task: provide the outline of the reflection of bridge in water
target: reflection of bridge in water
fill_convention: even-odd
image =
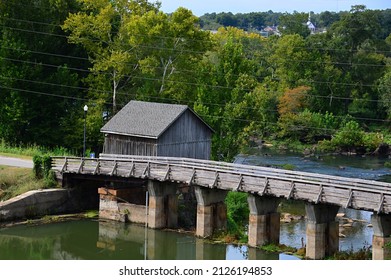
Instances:
[[[269,243],[279,243],[280,217],[277,208],[281,199],[303,200],[306,204],[306,254],[309,259],[320,259],[335,253],[339,247],[339,229],[336,215],[340,207],[371,211],[374,233],[372,247],[373,259],[389,258],[390,253],[385,244],[391,241],[391,184],[382,182],[268,168],[194,159],[108,155],[103,155],[98,159],[54,157],[53,168],[65,187],[74,187],[86,181],[95,181],[99,188],[101,217],[119,220],[127,220],[140,223],[147,223],[150,228],[174,228],[178,226],[178,192],[190,186],[194,188],[197,201],[196,236],[207,237],[212,235],[214,231],[224,229],[226,225],[226,208],[224,201],[228,191],[245,192],[249,194],[248,200],[250,211],[248,236],[250,246],[255,247]]]
[[[158,260],[224,260],[229,258],[227,251],[227,245],[223,244],[213,244],[203,239],[197,238],[190,234],[173,232],[174,231],[164,231],[148,228],[138,225],[126,225],[117,222],[103,221],[99,221],[99,239],[97,243],[97,247],[108,251],[113,251],[122,250],[123,242],[129,242],[133,244],[132,251],[136,250],[140,256],[145,259]],[[278,260],[280,254],[272,253],[266,253],[255,248],[249,247],[243,254],[242,259],[257,260],[273,259]]]

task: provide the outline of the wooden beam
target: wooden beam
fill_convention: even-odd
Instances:
[[[291,185],[290,191],[287,197],[287,199],[291,199],[294,195],[295,188],[295,184],[292,180]]]
[[[242,174],[241,176],[240,174],[239,182],[237,186],[234,191],[237,191],[242,190],[242,186],[244,181],[243,178]]]
[[[196,171],[197,170],[193,169],[193,172],[189,182],[189,185],[191,185],[195,183],[196,179]]]
[[[148,160],[148,163],[144,171],[143,170],[143,175],[144,177],[148,177],[149,179],[150,175],[150,163]]]
[[[65,157],[65,161],[60,171],[62,173],[66,171],[67,169],[68,161],[67,157]]]
[[[385,198],[383,193],[382,193],[380,198],[380,202],[379,206],[377,210],[377,213],[379,213],[383,212],[383,207]]]
[[[219,172],[216,172],[215,179],[213,183],[212,188],[217,188],[219,186],[220,180]]]
[[[112,169],[110,173],[110,176],[113,176],[115,174],[116,176],[117,165],[118,165],[117,161],[114,161],[114,164]]]
[[[317,204],[321,202],[322,200],[323,191],[323,187],[321,184],[320,187],[319,192],[317,198],[315,202]]]
[[[169,163],[164,179],[164,181],[170,180],[171,178],[171,168]]]
[[[349,197],[345,206],[345,208],[349,208],[351,205],[351,204],[353,197],[353,190],[351,189],[350,188]]]
[[[261,196],[265,195],[269,186],[269,181],[268,177],[265,177],[264,185],[263,189],[260,193]]]
[[[132,159],[132,161],[131,168],[128,174],[128,177],[130,177],[134,176],[135,172],[135,165],[133,161]]]
[[[84,164],[84,159],[82,158],[78,169],[77,173],[82,173]]]
[[[93,175],[95,175],[99,174],[100,170],[100,162],[98,159],[96,166],[94,170]]]

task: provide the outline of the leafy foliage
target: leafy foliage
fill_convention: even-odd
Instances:
[[[228,231],[228,232],[235,235],[240,239],[244,237],[245,227],[247,226],[249,214],[249,209],[247,199],[247,193],[235,192],[228,192],[225,202],[227,206]]]
[[[386,141],[390,131],[387,125],[391,115],[389,66],[391,45],[391,11],[372,11],[361,5],[355,6],[348,12],[311,14],[311,20],[320,29],[327,27],[326,31],[311,35],[306,24],[308,15],[303,13],[283,14],[270,12],[232,15],[232,13],[210,14],[198,18],[183,7],[168,15],[160,11],[160,4],[142,0],[65,0],[19,1],[1,1],[0,8],[0,137],[12,146],[45,146],[51,148],[62,146],[75,151],[82,150],[84,120],[87,128],[87,148],[97,153],[101,151],[103,138],[100,132],[102,125],[123,106],[133,99],[190,105],[215,131],[212,146],[212,159],[231,161],[245,147],[259,139],[300,141],[304,143],[322,142],[323,147],[338,149],[362,149],[370,151],[382,141]],[[283,36],[260,36],[258,31],[267,26],[277,26]],[[205,31],[206,26],[219,28],[215,33]],[[83,114],[84,103],[89,105],[88,115]]]

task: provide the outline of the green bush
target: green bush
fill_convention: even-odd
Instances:
[[[33,171],[35,178],[40,179],[44,178],[43,177],[43,173],[42,158],[40,155],[34,155],[33,158]]]
[[[52,162],[52,158],[48,155],[42,155],[44,156],[38,155],[34,155],[33,158],[33,171],[35,178],[40,179],[44,178],[47,179],[51,179],[49,178],[54,176],[51,174]]]
[[[381,144],[385,142],[384,137],[382,133],[373,133],[375,132],[368,133],[363,130],[357,122],[353,121],[349,121],[340,129],[337,132],[330,141],[327,140],[318,142],[318,149],[321,151],[334,151],[338,150],[343,151],[354,151],[361,150],[365,152],[373,152]]]
[[[301,141],[305,143],[315,143],[322,139],[328,138],[339,126],[341,122],[331,113],[322,114],[320,113],[314,113],[306,109],[300,113],[294,114],[286,114],[280,117],[278,123],[279,129],[280,127],[279,137],[284,138],[289,138]]]
[[[248,224],[249,214],[249,208],[248,204],[247,199],[248,194],[239,192],[229,192],[226,197],[225,202],[227,206],[227,229],[228,233],[233,234],[237,239],[241,239],[245,238],[245,229]]]
[[[360,127],[358,123],[354,121],[348,121],[345,126],[340,129],[331,140],[334,146],[339,147],[345,150],[349,150],[353,148],[363,147],[365,142],[364,140],[365,134],[365,133]]]

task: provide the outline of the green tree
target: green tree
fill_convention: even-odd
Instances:
[[[294,88],[309,83],[305,80],[311,75],[310,69],[312,57],[307,48],[305,40],[303,37],[297,34],[286,35],[275,41],[273,53],[268,58],[269,63],[273,69],[273,78],[278,79],[282,91],[288,88]]]
[[[117,110],[117,98],[118,90],[126,85],[130,81],[129,77],[137,68],[136,58],[133,54],[133,50],[136,46],[130,43],[128,24],[132,24],[132,20],[145,14],[151,11],[158,12],[159,4],[152,4],[145,0],[134,0],[130,1],[124,0],[111,1],[107,0],[77,0],[81,6],[81,11],[76,13],[70,13],[62,28],[69,33],[68,38],[69,42],[83,46],[86,50],[92,63],[91,74],[89,81],[93,91],[98,91],[98,96],[103,94],[103,99],[110,102],[107,97],[111,96],[112,109],[115,113]]]
[[[67,131],[78,131],[77,122],[82,112],[83,94],[82,85],[79,80],[84,75],[82,70],[87,67],[84,53],[79,48],[67,44],[63,31],[59,27],[70,10],[78,10],[75,1],[67,0],[52,1],[48,0],[36,1],[11,1],[0,1],[0,99],[0,137],[12,144],[35,144],[49,146],[66,145],[70,148],[77,148],[78,143],[72,141],[68,142],[65,136]]]
[[[391,119],[391,71],[389,71],[379,80],[379,84],[378,89],[380,97],[380,108],[386,111],[387,116],[390,121]]]
[[[141,16],[137,16],[131,20],[127,26],[127,30],[130,42],[136,46],[132,52],[137,55],[137,64],[141,72],[142,84],[137,91],[138,97],[151,101],[170,99],[183,103],[191,103],[195,98],[195,88],[197,68],[198,64],[202,59],[205,52],[212,48],[212,44],[209,32],[202,31],[198,24],[198,18],[193,15],[191,11],[184,8],[179,8],[173,13],[169,15],[162,12],[157,12],[151,11]]]
[[[308,19],[308,14],[306,13],[301,13],[295,12],[292,14],[285,14],[281,15],[279,19],[281,28],[279,28],[283,35],[293,34],[297,34],[303,37],[304,38],[310,35],[310,31],[306,23],[307,23]]]
[[[213,141],[212,157],[216,159],[231,161],[237,154],[241,146],[243,136],[247,134],[245,128],[251,125],[251,121],[257,119],[254,104],[254,96],[253,91],[259,83],[253,76],[257,69],[257,61],[253,59],[252,46],[251,42],[256,42],[262,45],[264,39],[258,35],[248,34],[241,30],[234,28],[220,29],[214,38],[217,42],[216,50],[207,54],[201,66],[199,81],[198,93],[195,108],[216,130]]]

